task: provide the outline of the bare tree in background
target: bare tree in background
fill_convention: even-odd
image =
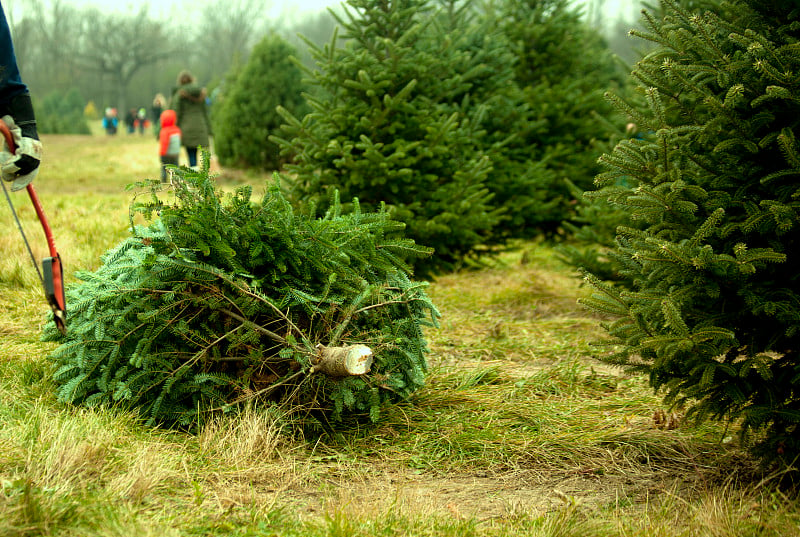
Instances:
[[[32,18],[26,18],[16,22],[9,17],[9,23],[12,29],[15,52],[24,77],[25,73],[25,66],[35,60],[38,48],[36,43],[38,34],[36,25]]]
[[[124,111],[130,106],[148,105],[157,91],[169,95],[180,69],[190,69],[202,83],[213,89],[236,64],[244,65],[253,47],[268,32],[280,33],[298,47],[298,57],[311,64],[305,43],[296,36],[299,32],[320,46],[329,42],[336,21],[325,11],[290,20],[284,15],[278,20],[269,18],[276,15],[268,9],[271,0],[193,0],[183,0],[187,7],[185,13],[160,20],[150,17],[147,12],[116,11],[79,6],[72,0],[14,0],[13,8],[5,1],[21,71],[36,101],[54,92],[64,94],[76,88],[86,101],[93,101],[97,107],[112,106]]]
[[[108,14],[95,10],[84,12],[90,15],[82,21],[81,43],[75,57],[83,67],[111,80],[116,96],[116,102],[121,111],[127,110],[128,90],[138,73],[145,67],[154,64],[170,55],[171,45],[164,23],[150,19],[147,9],[143,9],[135,16]]]
[[[217,77],[221,78],[233,65],[244,65],[254,44],[263,37],[269,2],[261,0],[209,0],[202,8],[200,20],[196,35],[196,44],[194,52],[196,57],[196,66],[191,69],[202,82]]]
[[[290,28],[280,28],[280,32],[286,39],[291,44],[297,49],[297,57],[304,65],[310,69],[315,67],[314,61],[310,53],[306,44],[306,40],[321,48],[330,42],[333,32],[338,23],[329,10],[325,10],[308,16],[297,22]]]
[[[51,90],[65,90],[73,86],[78,70],[75,61],[75,52],[83,21],[82,14],[65,0],[53,0],[49,3],[38,0],[22,0],[21,4],[26,15],[23,19],[15,21],[14,28],[15,50],[27,84],[34,87],[39,86],[46,87]]]

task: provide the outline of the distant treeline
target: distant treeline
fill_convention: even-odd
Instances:
[[[144,9],[135,13],[106,12],[94,7],[76,7],[57,0],[20,0],[11,22],[17,55],[25,80],[36,99],[41,100],[54,92],[64,96],[73,89],[87,102],[92,101],[99,111],[108,106],[124,110],[134,107],[148,107],[157,93],[168,93],[174,87],[177,73],[187,68],[210,90],[219,85],[232,69],[245,64],[255,45],[268,35],[277,34],[296,48],[298,58],[306,65],[313,64],[305,39],[318,46],[329,42],[337,22],[327,10],[295,20],[269,20],[258,0],[240,0],[233,2],[206,0],[197,3],[196,9],[200,14],[191,25],[187,19],[157,20]],[[608,0],[588,0],[582,10],[587,20],[604,34],[612,51],[629,63],[637,58],[631,40],[627,38],[627,32],[637,18],[638,7],[617,20],[609,20]]]

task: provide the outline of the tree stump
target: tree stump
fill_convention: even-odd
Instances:
[[[361,344],[350,345],[341,347],[329,347],[319,344],[311,372],[320,372],[330,376],[337,377],[361,375],[365,374],[369,371],[373,361],[373,352],[368,346]]]

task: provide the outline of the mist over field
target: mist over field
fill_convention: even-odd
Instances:
[[[163,3],[120,1],[109,2],[42,0],[16,0],[4,3],[12,30],[21,70],[35,100],[40,101],[50,94],[77,90],[85,102],[92,102],[96,110],[112,107],[123,110],[133,107],[148,107],[157,93],[168,94],[181,70],[188,68],[209,91],[222,84],[233,67],[244,65],[254,45],[268,34],[280,35],[297,48],[299,60],[310,67],[314,64],[300,35],[318,45],[327,44],[336,25],[326,8],[341,12],[343,3],[329,0],[293,3],[289,5],[254,0],[186,2],[182,0]],[[607,37],[612,48],[627,61],[635,59],[633,44],[626,34],[639,18],[639,6],[635,1],[591,0],[582,8],[587,20]],[[128,57],[125,51],[133,47],[138,52]]]

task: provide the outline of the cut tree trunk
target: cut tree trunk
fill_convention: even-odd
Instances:
[[[359,375],[365,374],[369,371],[373,361],[373,354],[371,349],[365,345],[360,344],[350,345],[342,347],[329,347],[319,344],[311,372],[319,372],[331,376],[337,377]]]

